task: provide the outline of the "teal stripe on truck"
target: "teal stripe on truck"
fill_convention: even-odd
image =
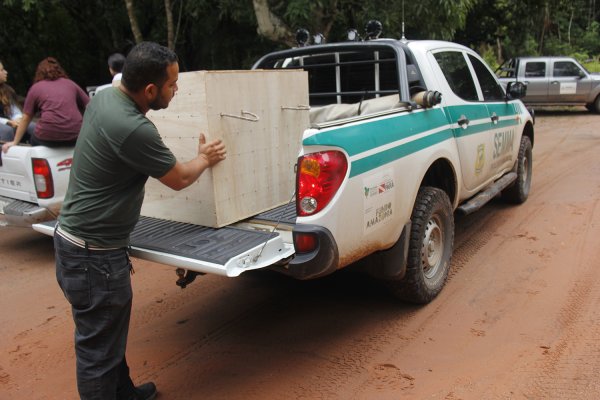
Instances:
[[[451,128],[425,136],[407,143],[378,153],[352,162],[350,172],[350,177],[356,176],[374,169],[391,162],[442,142],[453,137]]]
[[[303,140],[303,146],[333,146],[343,148],[351,157],[369,150],[431,130],[449,124],[443,110],[439,108],[417,112],[403,112],[390,118],[362,121],[353,125],[336,128],[318,133]]]
[[[430,109],[419,112],[402,112],[391,117],[374,120],[361,121],[352,125],[325,130],[303,140],[303,146],[329,146],[341,148],[351,157],[409,138],[416,136],[428,131],[435,131],[431,134],[351,162],[350,177],[367,172],[398,159],[432,146],[454,137],[458,138],[487,131],[492,127],[487,123],[470,126],[466,129],[458,128],[452,130],[452,126],[463,114],[471,120],[489,120],[491,111],[500,117],[515,116],[517,111],[513,104],[500,103],[491,105],[481,104],[474,104],[446,107],[447,116],[443,108]],[[494,128],[517,125],[516,118],[497,122]]]

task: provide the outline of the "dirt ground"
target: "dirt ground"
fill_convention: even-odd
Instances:
[[[134,302],[127,357],[136,382],[155,380],[162,399],[445,399],[600,399],[600,117],[579,109],[537,112],[533,185],[529,200],[521,206],[509,206],[495,200],[470,217],[457,217],[455,249],[449,281],[439,297],[425,307],[414,307],[392,299],[379,283],[349,269],[317,281],[300,282],[269,272],[248,273],[234,279],[215,276],[202,276],[184,290],[176,286],[174,268],[135,259]],[[0,226],[0,399],[76,399],[72,322],[70,309],[55,280],[51,238],[26,229]]]

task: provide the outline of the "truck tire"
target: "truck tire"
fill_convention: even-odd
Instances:
[[[509,203],[518,204],[524,203],[527,200],[530,190],[532,175],[532,146],[529,137],[522,135],[517,161],[513,170],[513,171],[517,173],[517,178],[513,184],[502,191],[502,198]]]
[[[387,285],[395,296],[405,301],[418,304],[427,304],[436,297],[442,289],[446,281],[449,269],[453,246],[454,234],[454,220],[452,208],[449,198],[443,190],[432,187],[422,187],[419,191],[412,213],[411,220],[412,221],[408,252],[406,275],[402,280],[394,281],[387,281]]]
[[[600,113],[600,95],[599,95],[590,103],[588,103],[584,106],[591,112]]]

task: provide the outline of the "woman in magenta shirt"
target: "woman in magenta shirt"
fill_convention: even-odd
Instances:
[[[55,58],[49,57],[38,63],[33,85],[28,92],[24,106],[22,119],[15,133],[14,141],[3,144],[2,150],[6,152],[10,147],[19,143],[24,136],[26,128],[34,115],[40,114],[35,129],[34,134],[29,140],[32,145],[43,145],[51,147],[71,146],[75,144],[82,122],[82,115],[89,101],[89,97],[79,86],[69,79],[66,73]]]

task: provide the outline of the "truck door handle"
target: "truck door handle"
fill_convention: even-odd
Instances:
[[[467,128],[470,122],[468,118],[464,115],[460,115],[462,116],[457,120],[458,125],[465,129]]]
[[[499,119],[498,115],[494,112],[491,116],[491,120],[493,124],[497,124],[499,120]]]
[[[552,81],[551,84],[556,85],[560,83],[557,81]]]

